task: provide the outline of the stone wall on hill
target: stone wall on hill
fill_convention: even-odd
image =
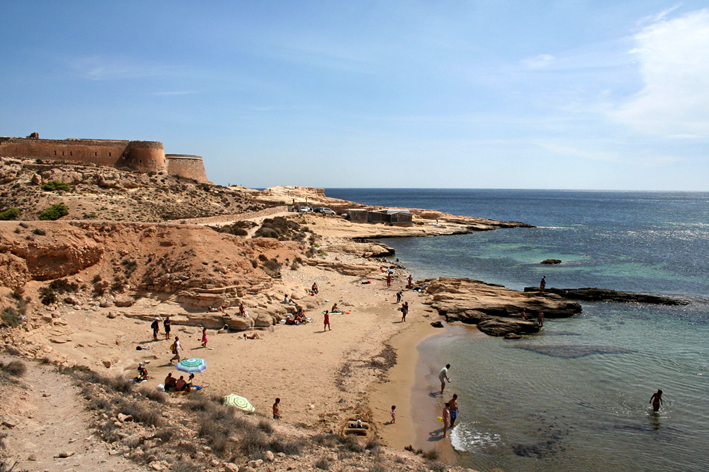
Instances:
[[[171,154],[166,156],[162,143],[150,141],[109,140],[91,139],[69,139],[63,140],[39,139],[34,132],[31,137],[23,138],[0,137],[0,157],[28,157],[77,163],[82,164],[126,168],[133,171],[146,173],[150,172],[165,173],[195,180],[199,183],[208,182],[202,158],[198,156]]]

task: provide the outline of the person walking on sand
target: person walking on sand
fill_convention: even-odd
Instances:
[[[280,408],[280,398],[276,398],[274,403],[272,407],[273,413],[273,419],[275,420],[279,420],[281,419]]]
[[[451,380],[448,376],[448,369],[450,369],[450,364],[446,364],[446,366],[440,370],[438,377],[441,382],[441,389],[440,393],[443,394],[445,387],[446,380],[449,384]]]
[[[408,302],[404,302],[402,305],[401,312],[402,310],[402,322],[405,322],[407,314],[408,314],[409,308]]]
[[[324,324],[323,333],[326,329],[331,330],[329,313],[327,310],[323,312],[324,314]]]
[[[447,437],[446,436],[447,430],[449,426],[450,414],[449,407],[449,403],[445,403],[443,409],[441,417],[443,421],[443,438]]]
[[[156,342],[158,339],[160,318],[156,317],[154,321],[152,322],[151,327],[153,331],[154,339]]]
[[[180,352],[178,352],[182,349],[180,341],[178,336],[175,336],[175,342],[171,345],[171,350],[174,354],[173,358],[169,361],[171,365],[173,361],[177,360],[178,364],[181,360],[180,356]]]
[[[390,415],[391,415],[391,419],[390,424],[395,424],[396,418],[396,406],[394,405],[392,405]]]
[[[545,290],[546,284],[546,275],[544,275],[541,280],[540,282],[540,286],[539,290],[542,294]]]
[[[170,336],[171,326],[171,320],[169,314],[164,321],[163,323],[164,325],[166,340],[169,340]]]
[[[203,347],[206,348],[207,346],[208,341],[207,336],[207,332],[206,327],[203,327],[202,333],[202,337],[201,342]]]
[[[391,287],[392,276],[391,273],[388,273],[386,278],[387,288]]]
[[[448,403],[449,404],[450,418],[450,424],[451,430],[454,426],[454,424],[457,417],[458,411],[457,394],[454,394],[451,399]]]
[[[654,412],[658,412],[662,403],[663,403],[662,397],[662,393],[663,393],[661,389],[658,389],[658,391],[654,393],[651,397],[650,402],[652,404],[652,408]]]

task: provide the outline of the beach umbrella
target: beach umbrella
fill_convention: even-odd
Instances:
[[[255,409],[248,400],[243,397],[239,396],[235,394],[230,394],[224,397],[224,405],[229,405],[234,406],[247,412],[250,413],[255,411]]]
[[[196,358],[191,358],[180,361],[176,366],[177,370],[189,373],[196,373],[203,372],[206,368],[206,362],[204,359]]]

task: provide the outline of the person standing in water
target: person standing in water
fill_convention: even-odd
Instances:
[[[440,370],[438,377],[441,382],[441,389],[440,393],[443,394],[445,387],[445,385],[446,381],[450,382],[450,378],[448,376],[448,369],[451,367],[450,364],[446,364],[446,366]]]
[[[658,389],[658,391],[654,393],[651,397],[650,402],[652,404],[652,408],[654,412],[658,412],[662,403],[663,403],[662,397],[662,393],[663,393],[661,389]]]
[[[457,394],[454,394],[449,402],[448,402],[450,414],[450,428],[452,429],[454,426],[455,421],[457,417],[458,411]]]
[[[443,438],[447,437],[446,436],[447,430],[449,427],[450,412],[449,409],[449,403],[445,403],[443,409],[441,419],[442,417],[443,423]]]

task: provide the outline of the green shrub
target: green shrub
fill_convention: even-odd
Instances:
[[[0,213],[0,220],[12,220],[16,218],[20,214],[20,210],[16,208],[11,208],[1,212]]]
[[[54,221],[68,214],[68,209],[63,203],[59,203],[40,213],[39,218],[41,220],[50,220]]]
[[[42,190],[49,191],[68,191],[71,187],[70,185],[59,181],[54,180],[46,183],[41,186]]]

